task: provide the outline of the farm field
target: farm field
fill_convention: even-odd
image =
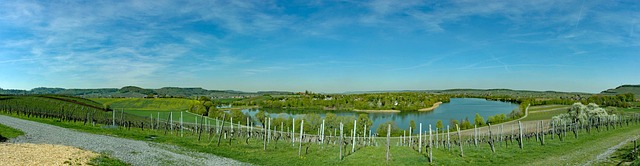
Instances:
[[[217,133],[216,129],[201,133],[196,132],[194,124],[185,124],[195,122],[196,115],[187,112],[183,113],[186,130],[182,131],[175,129],[179,121],[179,111],[174,112],[174,131],[167,131],[165,119],[171,111],[139,110],[125,110],[126,115],[122,117],[125,121],[117,120],[119,127],[113,128],[110,124],[111,112],[104,112],[101,118],[107,118],[104,122],[95,126],[87,124],[81,120],[77,121],[72,118],[39,118],[7,113],[3,114],[74,129],[79,131],[125,138],[179,146],[191,150],[226,157],[240,161],[260,165],[280,165],[284,163],[295,165],[358,165],[362,164],[373,165],[385,164],[396,165],[414,165],[427,163],[428,159],[425,148],[419,153],[416,148],[416,144],[409,145],[400,137],[391,137],[390,142],[390,160],[386,161],[386,137],[373,137],[370,145],[365,146],[361,137],[355,147],[355,152],[351,153],[352,145],[348,135],[345,136],[346,142],[343,151],[345,155],[343,160],[339,159],[340,149],[335,143],[336,139],[328,138],[329,143],[305,142],[300,145],[299,141],[292,143],[287,129],[278,128],[277,131],[286,131],[285,135],[272,136],[266,144],[266,151],[264,137],[260,136],[262,128],[256,127],[251,128],[257,136],[248,137],[244,134],[231,136]],[[433,154],[433,164],[440,165],[518,165],[533,163],[540,165],[547,165],[558,161],[571,165],[580,165],[590,161],[606,151],[611,147],[620,144],[628,139],[637,137],[640,130],[638,122],[620,126],[615,129],[603,129],[599,132],[592,131],[589,135],[585,130],[579,131],[580,138],[575,139],[571,133],[561,142],[555,134],[555,139],[551,139],[552,135],[546,134],[544,146],[530,135],[523,142],[525,148],[521,149],[513,142],[509,142],[508,146],[502,142],[495,142],[496,149],[493,153],[487,142],[487,126],[481,129],[482,140],[477,147],[467,142],[463,145],[464,157],[460,157],[460,151],[458,146],[452,146],[450,150],[444,148],[444,144],[434,147]],[[536,131],[535,122],[540,120],[547,121],[551,116],[566,112],[567,106],[561,105],[531,106],[529,116],[522,121],[528,121],[525,132],[531,133]],[[26,105],[32,107],[44,107],[57,108],[45,103],[59,103],[64,101],[34,97],[5,97],[4,103],[10,103],[14,100],[32,104]],[[149,121],[152,114],[155,120],[160,112],[161,121],[160,126],[156,126],[157,130],[150,130]],[[464,140],[472,139],[473,130],[464,130],[462,136]],[[80,118],[85,118],[85,114],[74,111],[73,116]],[[451,136],[452,144],[458,141],[454,131]],[[133,127],[121,122],[133,121]],[[25,109],[21,107],[8,107],[16,110]],[[225,132],[229,131],[227,127],[229,123],[225,121]],[[200,128],[214,128],[214,126],[200,126]],[[247,130],[246,126],[242,126],[239,130]],[[146,126],[135,122],[145,122]],[[116,117],[121,116],[116,110]],[[497,137],[496,128],[493,135]],[[308,135],[304,138],[313,137],[313,135]],[[441,140],[444,133],[439,136]],[[219,146],[217,140],[221,139]],[[572,153],[566,152],[568,148]]]
[[[130,109],[139,110],[144,110],[167,111],[181,111],[188,110],[192,104],[196,104],[199,102],[196,100],[187,99],[179,98],[152,98],[148,99],[142,98],[91,98],[91,100],[108,105],[113,109],[120,110],[118,109],[132,110]]]
[[[262,139],[249,139],[249,144],[246,144],[245,139],[233,139],[230,144],[225,140],[220,146],[216,146],[216,139],[198,142],[196,134],[187,134],[183,137],[170,134],[166,135],[161,131],[134,129],[109,129],[87,126],[81,123],[65,122],[56,122],[55,120],[38,118],[29,118],[22,116],[16,116],[21,118],[55,125],[85,132],[108,135],[138,140],[147,140],[151,137],[155,137],[151,142],[165,143],[185,147],[196,151],[209,153],[259,165],[280,165],[284,163],[292,165],[358,165],[362,164],[373,165],[386,164],[385,157],[386,152],[384,144],[386,138],[376,138],[375,142],[380,146],[362,146],[358,145],[355,153],[347,155],[341,162],[338,157],[339,149],[334,145],[319,145],[315,143],[303,143],[303,152],[309,152],[301,157],[297,157],[298,143],[294,145],[287,141],[272,142],[268,144],[267,151],[263,150]],[[554,140],[547,134],[544,146],[532,139],[524,140],[524,149],[519,149],[517,145],[510,144],[508,148],[497,144],[496,152],[492,153],[487,143],[480,144],[477,148],[472,145],[463,145],[465,157],[459,157],[459,147],[453,146],[450,151],[441,147],[433,151],[435,165],[457,165],[461,164],[468,165],[528,165],[532,163],[536,165],[546,165],[560,162],[569,165],[580,165],[585,163],[587,159],[592,159],[609,148],[631,137],[637,137],[640,132],[640,128],[637,123],[614,130],[595,132],[589,134],[583,133],[577,140],[571,136],[561,142],[556,136]],[[407,146],[397,146],[399,139],[394,137],[391,141],[391,150],[392,160],[387,164],[394,165],[410,165],[423,164],[427,162],[426,156]],[[350,151],[352,147],[348,146],[345,151]]]
[[[338,145],[330,143],[323,143],[306,142],[301,145],[299,141],[292,143],[286,134],[282,137],[272,137],[265,146],[265,141],[259,136],[247,137],[242,134],[231,137],[224,136],[213,131],[199,134],[193,130],[193,125],[179,134],[179,130],[167,131],[162,125],[156,130],[151,130],[147,127],[133,127],[105,128],[103,124],[89,125],[81,121],[75,121],[45,118],[30,117],[5,112],[4,114],[86,132],[180,146],[198,152],[208,153],[258,165],[280,165],[284,163],[295,165],[358,165],[362,164],[373,165],[385,164],[396,165],[415,165],[429,162],[424,148],[420,154],[416,149],[417,144],[401,145],[403,139],[399,137],[390,138],[390,150],[391,160],[386,161],[386,137],[374,137],[369,147],[359,142],[355,147],[355,153],[351,152],[351,143],[345,145],[343,151],[345,155],[343,160],[339,159],[340,149]],[[460,157],[459,147],[454,145],[450,150],[444,148],[444,143],[433,149],[433,164],[440,165],[519,165],[532,163],[546,165],[559,161],[571,165],[579,165],[588,162],[584,159],[594,159],[609,148],[622,142],[629,138],[637,137],[640,132],[640,128],[638,122],[620,126],[616,129],[603,129],[599,132],[593,131],[589,134],[582,130],[579,138],[575,138],[570,134],[561,142],[555,134],[553,140],[551,135],[545,135],[545,145],[540,145],[533,136],[523,140],[524,148],[520,148],[511,141],[508,146],[502,142],[497,142],[495,152],[491,152],[490,145],[483,141],[477,147],[472,144],[463,144],[464,157]],[[530,116],[535,117],[539,114],[560,111],[566,111],[566,106],[551,106],[532,107]],[[60,102],[55,100],[41,100],[31,97],[18,97],[23,102],[32,102],[31,106],[37,106],[44,102]],[[139,113],[140,116],[149,115],[157,116],[158,111],[133,111],[124,111],[128,114]],[[184,122],[195,119],[195,115],[183,112]],[[462,138],[467,139],[472,138],[468,129]],[[170,111],[164,111],[160,118],[166,118]],[[452,133],[451,140],[456,141],[455,133]],[[137,120],[144,120],[140,118],[129,119],[125,115],[124,119]],[[110,113],[106,112],[106,117],[108,120]],[[262,128],[252,128],[259,132]],[[486,137],[486,127],[482,132]],[[217,141],[222,138],[219,147]],[[174,118],[179,115],[175,111]],[[527,132],[535,131],[527,128]],[[330,138],[329,141],[338,141]],[[50,106],[46,104],[41,106]]]
[[[153,115],[153,119],[156,119],[159,114],[161,122],[162,121],[169,121],[169,120],[172,115],[172,121],[175,123],[179,123],[180,121],[181,112],[182,112],[182,119],[184,123],[195,123],[196,121],[196,117],[197,117],[199,121],[201,116],[199,116],[194,114],[183,110],[181,111],[167,111],[147,110],[128,110],[126,109],[123,111],[127,114],[135,115],[137,116],[149,118]],[[117,113],[116,117],[121,112],[117,112]]]

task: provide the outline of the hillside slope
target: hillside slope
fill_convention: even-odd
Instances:
[[[601,94],[621,94],[630,93],[634,94],[636,98],[639,98],[640,96],[640,85],[621,85],[623,86],[619,86],[613,89],[609,89],[601,92]]]

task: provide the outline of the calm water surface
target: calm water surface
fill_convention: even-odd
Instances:
[[[490,115],[491,116],[503,113],[506,115],[519,106],[517,104],[497,101],[489,101],[484,99],[470,98],[451,98],[450,103],[443,103],[433,111],[425,112],[411,112],[389,113],[368,113],[370,118],[373,122],[373,133],[380,124],[389,121],[394,121],[401,128],[408,129],[410,121],[413,119],[418,127],[421,122],[423,125],[423,131],[427,128],[430,123],[435,129],[435,125],[438,120],[442,120],[445,126],[449,123],[450,119],[455,119],[459,121],[467,117],[472,123],[476,113],[480,114],[486,121]],[[302,116],[310,111],[280,110],[266,110],[266,112],[270,114],[270,116],[275,118],[280,114],[284,114],[288,116],[293,116],[297,118],[300,114]],[[343,111],[338,112],[332,112],[340,116],[357,116],[361,112]],[[259,111],[255,109],[242,110],[242,112],[251,116],[255,119],[255,114]],[[326,111],[311,111],[323,117],[325,116]]]

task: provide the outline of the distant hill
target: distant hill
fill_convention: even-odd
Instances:
[[[294,94],[291,92],[271,91],[249,92],[245,92],[229,90],[209,90],[201,88],[191,88],[169,87],[165,87],[158,89],[149,89],[133,86],[126,86],[120,89],[114,88],[88,89],[74,89],[54,88],[40,87],[29,90],[0,89],[0,94],[11,95],[22,95],[45,94],[68,95],[89,98],[99,98],[103,97],[124,98],[162,97],[171,97],[188,98],[200,96],[205,96],[217,98],[245,97],[258,96],[266,94],[278,95],[287,94]]]
[[[640,97],[640,85],[621,85],[623,86],[619,86],[613,89],[609,89],[601,92],[601,94],[621,94],[630,93],[634,94],[635,97],[638,98]]]
[[[428,93],[451,94],[463,94],[475,96],[508,96],[528,98],[554,98],[573,99],[578,100],[586,98],[592,95],[590,93],[572,92],[541,91],[521,90],[503,89],[448,89],[444,90],[400,90],[378,91],[359,91],[347,92],[343,94],[352,94],[375,93],[385,93],[408,92],[423,92]]]

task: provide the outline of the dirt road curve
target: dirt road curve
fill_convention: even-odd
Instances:
[[[194,152],[175,146],[126,139],[94,134],[79,132],[56,126],[0,115],[0,123],[24,131],[25,135],[9,141],[15,143],[55,144],[71,146],[100,153],[106,153],[127,163],[134,165],[231,165],[249,165],[234,160],[209,154]]]

